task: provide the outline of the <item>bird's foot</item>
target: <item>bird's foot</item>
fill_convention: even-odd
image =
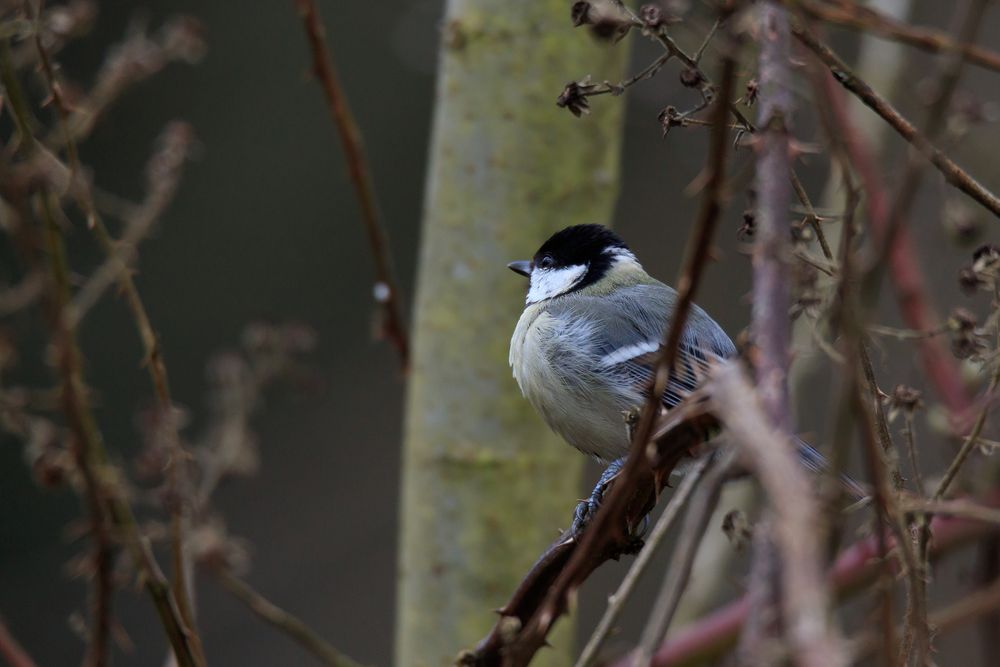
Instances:
[[[604,495],[611,481],[619,474],[623,467],[626,459],[622,457],[614,461],[605,469],[589,497],[579,502],[574,511],[574,517],[570,530],[570,535],[578,536],[596,515],[604,499]],[[630,529],[629,537],[634,546],[629,548],[628,552],[632,553],[636,552],[641,548],[648,524],[648,517],[644,517],[640,525]]]

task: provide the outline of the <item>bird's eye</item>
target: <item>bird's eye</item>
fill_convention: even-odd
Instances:
[[[539,262],[538,266],[542,269],[549,269],[553,267],[554,263],[554,259],[550,256],[546,254]]]

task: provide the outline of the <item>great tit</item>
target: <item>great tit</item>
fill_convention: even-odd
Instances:
[[[554,234],[541,246],[531,261],[512,261],[507,268],[530,279],[525,305],[511,340],[509,362],[522,393],[552,429],[574,447],[608,465],[590,498],[578,505],[573,526],[579,529],[596,509],[607,482],[619,471],[630,448],[629,434],[623,415],[640,408],[651,385],[665,326],[675,311],[677,291],[648,275],[621,237],[602,225],[589,224],[568,227]],[[736,347],[719,325],[702,309],[692,305],[681,338],[677,366],[662,398],[666,409],[673,407],[695,388],[710,359],[735,357]],[[799,440],[799,457],[807,468],[818,472],[826,466],[822,454]]]

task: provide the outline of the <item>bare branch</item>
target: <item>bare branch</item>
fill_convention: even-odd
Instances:
[[[361,664],[346,656],[323,639],[297,617],[275,605],[261,595],[248,584],[237,577],[226,569],[213,569],[212,572],[221,585],[241,601],[259,617],[293,639],[323,663],[331,667],[361,667]]]
[[[926,137],[889,102],[875,91],[863,80],[834,52],[809,29],[801,24],[795,24],[792,30],[797,39],[817,56],[830,70],[834,78],[844,87],[880,116],[903,138],[923,154],[941,173],[948,183],[973,199],[996,216],[1000,217],[1000,199],[993,193],[959,166],[941,150],[929,142]]]
[[[886,15],[870,7],[842,0],[836,4],[811,0],[796,0],[795,5],[811,17],[831,24],[877,35],[884,38],[896,41],[934,53],[959,53],[963,59],[972,64],[1000,72],[1000,54],[980,46],[973,44],[955,41],[948,33],[934,29],[915,26]]]
[[[378,204],[359,129],[340,84],[315,0],[294,0],[301,16],[311,51],[313,72],[323,90],[329,109],[342,143],[348,168],[356,191],[376,271],[375,298],[382,308],[384,316],[383,333],[396,348],[404,373],[409,365],[409,343],[402,311],[400,292],[393,272],[387,235],[381,221]]]
[[[797,459],[788,436],[773,426],[757,394],[737,364],[721,364],[709,374],[706,387],[715,413],[722,423],[732,444],[738,447],[767,492],[775,518],[774,530],[781,557],[782,579],[781,598],[786,630],[799,663],[805,665],[846,665],[848,661],[843,643],[830,618],[830,601],[822,566],[823,560],[816,528],[819,523],[819,509],[812,486]]]

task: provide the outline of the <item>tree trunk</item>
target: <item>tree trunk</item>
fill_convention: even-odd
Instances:
[[[549,234],[569,224],[610,221],[617,191],[623,100],[598,97],[599,113],[577,120],[554,102],[567,81],[590,73],[595,81],[622,79],[627,48],[596,43],[589,35],[572,29],[567,0],[448,0],[444,23],[426,196],[414,326],[414,352],[405,431],[396,658],[399,665],[436,667],[450,664],[460,650],[474,644],[495,622],[493,610],[510,594],[536,554],[569,522],[579,494],[583,457],[553,436],[520,394],[507,363],[509,341],[523,304],[526,282],[506,269],[509,260],[528,259]],[[564,632],[538,664],[568,665],[572,641]]]

